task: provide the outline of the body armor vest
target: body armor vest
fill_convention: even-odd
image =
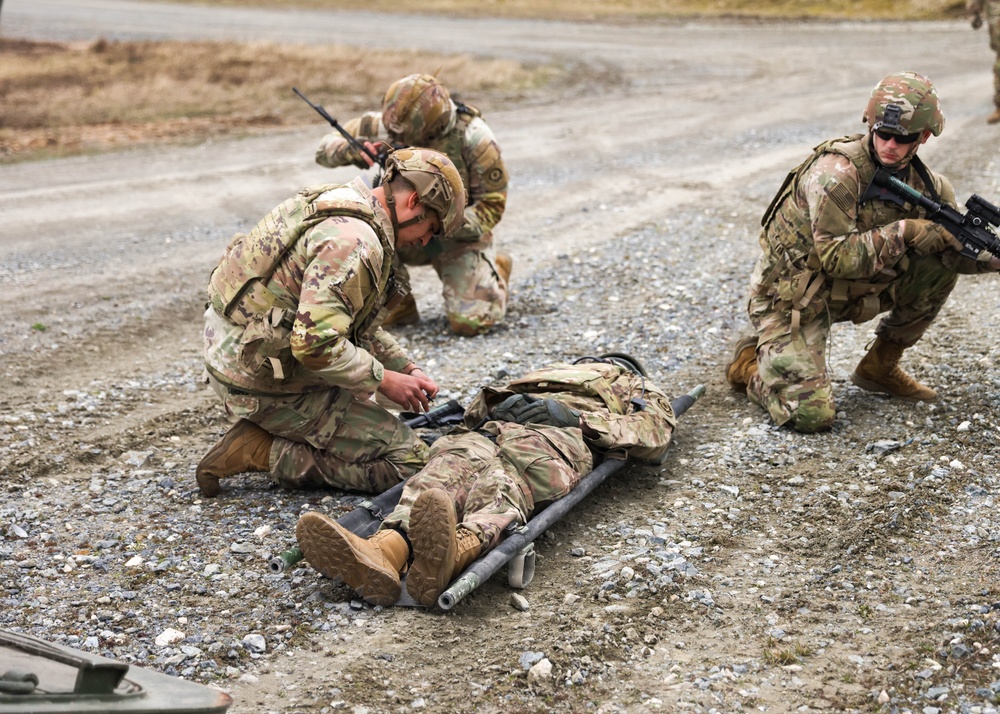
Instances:
[[[860,193],[857,197],[840,183],[830,190],[830,199],[846,209],[849,204],[857,204],[856,223],[858,232],[866,232],[903,218],[898,207],[887,208],[877,195],[866,190],[871,184],[877,165],[870,155],[864,133],[826,141],[815,147],[811,156],[790,171],[761,219],[763,229],[762,244],[766,241],[771,252],[781,256],[759,287],[774,291],[779,301],[789,305],[793,313],[793,332],[797,332],[798,314],[825,288],[829,289],[826,298],[832,308],[842,309],[851,304],[850,320],[862,323],[875,316],[881,308],[879,296],[908,266],[908,257],[903,256],[893,269],[886,269],[866,281],[832,278],[825,275],[812,240],[803,241],[799,234],[812,228],[798,224],[792,195],[803,176],[821,155],[831,153],[846,157],[857,170]],[[915,155],[909,164],[921,179],[927,192],[937,201],[938,193],[929,172]],[[922,210],[913,212],[913,217],[924,216]]]
[[[269,285],[270,278],[306,231],[332,216],[352,217],[365,222],[373,229],[388,254],[392,250],[379,220],[367,201],[342,198],[319,200],[321,195],[340,186],[328,185],[303,190],[274,209],[247,234],[237,234],[227,249],[226,256],[212,274],[208,288],[209,301],[215,311],[233,324],[243,328],[238,358],[240,367],[265,387],[268,383],[281,382],[289,376],[295,364],[290,347],[290,337],[298,305],[298,295],[291,295],[275,286],[275,291]],[[352,325],[349,338],[356,346],[366,343],[390,307],[389,300],[398,301],[393,278],[392,263],[387,254],[379,275],[373,275],[377,287],[367,296]],[[222,381],[229,382],[220,375],[214,375]]]

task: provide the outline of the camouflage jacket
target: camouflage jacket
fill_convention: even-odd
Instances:
[[[388,311],[387,296],[394,292],[392,262],[394,236],[389,217],[360,178],[350,184],[306,189],[271,211],[249,234],[236,234],[209,282],[205,332],[207,369],[224,384],[255,393],[270,394],[298,393],[337,387],[360,393],[372,393],[381,382],[385,369],[403,371],[411,362],[393,338],[379,327]]]
[[[647,462],[660,463],[665,458],[676,419],[667,396],[654,383],[617,365],[595,362],[577,364],[556,364],[512,381],[503,388],[483,388],[466,411],[465,420],[467,428],[476,428],[488,420],[490,410],[510,395],[519,393],[554,399],[581,413],[581,430],[590,448],[602,452],[622,450],[630,456]],[[634,401],[639,398],[646,404],[640,409]]]
[[[869,134],[837,138],[817,146],[812,156],[789,174],[762,220],[763,228],[759,240],[762,251],[751,278],[751,291],[755,296],[770,295],[774,302],[792,311],[820,301],[842,306],[877,294],[903,274],[908,265],[907,249],[898,222],[906,218],[925,218],[925,211],[918,207],[903,207],[877,198],[859,202],[877,167],[869,149]],[[944,204],[955,206],[955,192],[947,178],[927,169],[928,184],[912,164],[899,178]],[[940,255],[943,263],[957,272],[982,272],[989,268],[950,250]]]
[[[499,223],[505,208],[508,185],[508,175],[493,133],[475,108],[463,105],[457,107],[452,126],[440,137],[428,143],[426,147],[444,153],[454,162],[464,181],[468,194],[468,205],[465,211],[465,225],[442,245],[434,245],[435,241],[425,249],[431,257],[458,244],[472,244],[489,245],[492,239],[491,231]],[[366,167],[358,153],[338,132],[331,132],[323,138],[316,154],[317,164],[332,168],[351,164],[361,167]],[[363,141],[388,141],[379,112],[369,112],[344,124],[344,130]]]

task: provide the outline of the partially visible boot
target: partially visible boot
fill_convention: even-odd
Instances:
[[[418,496],[411,510],[408,533],[413,550],[414,558],[406,580],[407,591],[414,600],[428,607],[435,605],[439,596],[455,578],[482,553],[482,545],[478,536],[466,528],[458,527],[454,501],[448,493],[440,489],[431,489]]]
[[[367,539],[358,536],[323,514],[316,512],[307,512],[300,517],[296,527],[296,538],[304,557],[317,571],[332,579],[340,578],[366,601],[374,605],[389,606],[397,601],[401,593],[400,574],[405,567],[409,556],[409,546],[401,533],[393,529],[381,529]]]
[[[420,318],[416,302],[412,293],[406,296],[388,315],[382,323],[382,326],[398,325],[402,326],[415,324],[419,322]]]
[[[273,436],[255,423],[241,418],[203,458],[196,468],[196,479],[202,494],[207,497],[217,496],[220,491],[219,479],[232,476],[240,473],[270,471],[269,459]]]
[[[733,390],[745,393],[751,377],[757,372],[756,350],[758,342],[756,335],[750,335],[741,338],[736,344],[732,357],[726,366],[726,378]]]
[[[986,120],[988,124],[1000,123],[1000,107],[997,107],[993,113]]]
[[[859,363],[851,376],[851,382],[867,391],[887,393],[908,401],[932,401],[938,398],[936,391],[921,384],[901,368],[898,364],[905,348],[898,344],[890,342],[878,337],[865,356]]]
[[[504,284],[509,287],[509,281],[512,269],[512,259],[510,255],[503,253],[498,253],[495,257],[495,265],[498,273]]]

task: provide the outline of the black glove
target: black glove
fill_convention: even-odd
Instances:
[[[580,422],[580,413],[553,399],[541,399],[528,395],[520,394],[509,397],[494,408],[492,415],[493,419],[523,424],[540,424],[558,427],[578,427]]]

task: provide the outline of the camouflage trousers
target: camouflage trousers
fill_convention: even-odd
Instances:
[[[561,428],[493,421],[486,424],[480,432],[468,432],[442,437],[433,444],[429,462],[419,473],[407,482],[398,505],[382,525],[408,530],[410,510],[420,494],[431,488],[441,488],[453,496],[460,525],[476,533],[487,550],[496,547],[508,527],[524,524],[538,508],[567,495],[593,466],[593,457],[579,428]]]
[[[422,265],[431,264],[441,280],[445,313],[450,323],[464,333],[476,333],[483,332],[502,322],[505,314],[509,289],[505,280],[500,276],[496,266],[494,249],[489,242],[484,241],[473,244],[460,244],[432,257],[427,257],[427,252],[420,249],[404,249],[397,254],[394,267],[399,277],[409,285],[409,275],[406,265]]]
[[[852,305],[835,308],[828,307],[829,291],[825,290],[803,311],[797,335],[793,336],[791,310],[777,307],[769,295],[751,296],[748,308],[750,319],[758,336],[757,371],[751,378],[747,390],[749,399],[766,410],[778,425],[789,423],[798,431],[809,433],[828,428],[835,420],[836,406],[830,377],[826,364],[826,350],[832,324],[850,320],[854,309]],[[880,321],[874,332],[886,341],[909,347],[917,342],[937,315],[957,282],[957,273],[945,267],[936,255],[912,258],[907,271],[880,294],[880,312],[889,311]]]
[[[298,488],[322,485],[380,494],[415,473],[427,462],[428,448],[416,433],[383,408],[368,399],[360,399],[345,390],[334,389],[277,397],[231,394],[229,388],[210,378],[211,385],[223,400],[230,417],[249,419],[274,435],[270,456],[271,473],[276,483],[286,488]]]

